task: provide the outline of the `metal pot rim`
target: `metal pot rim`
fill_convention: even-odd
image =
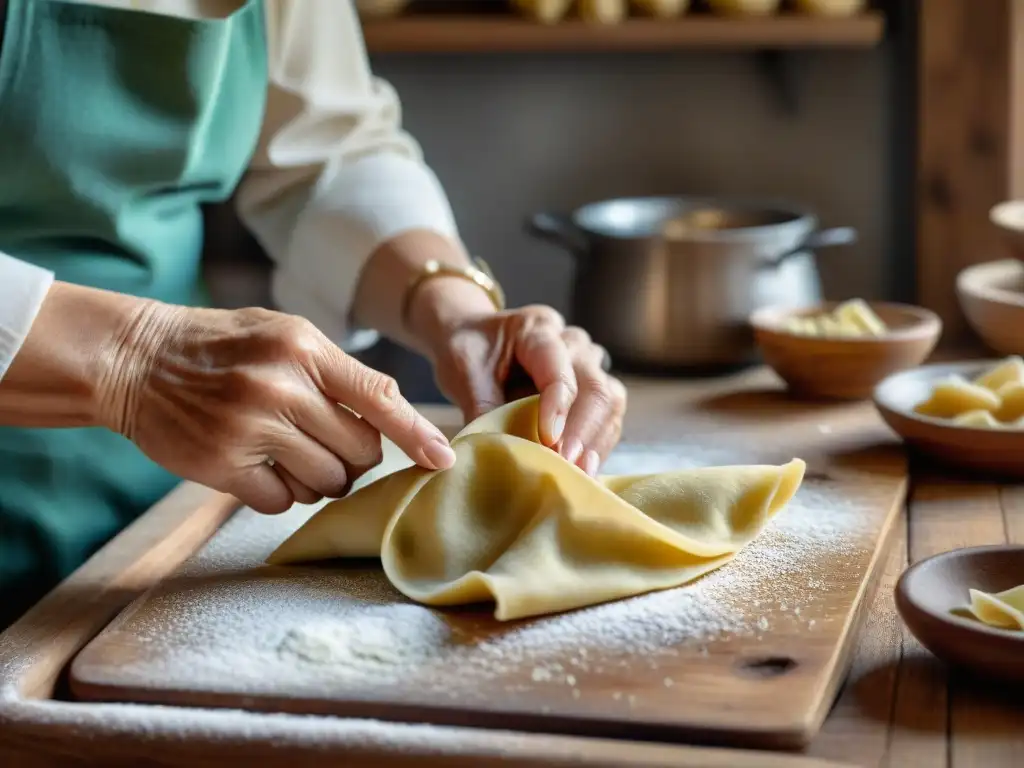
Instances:
[[[778,234],[780,230],[798,229],[810,232],[818,227],[818,218],[808,207],[782,199],[768,198],[737,198],[706,196],[667,195],[663,196],[636,196],[604,199],[587,203],[572,210],[569,217],[573,225],[586,235],[623,240],[636,240],[659,236],[659,231],[631,234],[616,233],[607,228],[596,228],[586,223],[587,214],[616,205],[679,205],[681,211],[697,207],[711,207],[728,210],[746,210],[771,211],[791,218],[779,222],[747,227],[688,232],[686,240],[694,241],[741,242]]]

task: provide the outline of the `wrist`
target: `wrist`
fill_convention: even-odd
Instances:
[[[105,425],[104,408],[118,355],[119,340],[125,337],[127,330],[145,302],[131,296],[84,287],[58,281],[52,284],[22,345],[3,379],[0,389],[0,423],[17,426],[64,427]]]
[[[498,309],[492,296],[486,289],[463,276],[435,276],[415,287],[415,293],[409,297],[407,319],[408,331],[415,336],[419,347],[429,357],[433,359],[456,329],[470,321],[495,314]]]
[[[425,280],[421,279],[431,261],[456,269],[473,267],[472,262],[460,242],[432,231],[416,230],[401,234],[380,245],[369,258],[361,273],[352,308],[352,318],[360,326],[374,329],[396,342],[424,355],[431,356],[439,343],[455,327],[473,317],[495,313],[494,302],[485,290],[464,277],[435,275]]]
[[[98,378],[94,396],[97,424],[133,439],[140,401],[161,352],[170,343],[171,331],[187,309],[150,300],[135,299],[133,303],[122,308],[117,319],[111,318],[109,342],[98,360]]]

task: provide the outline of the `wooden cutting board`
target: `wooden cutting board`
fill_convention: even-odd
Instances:
[[[771,416],[731,404],[729,412],[634,423],[607,467],[608,472],[656,471],[672,467],[784,461],[796,455],[808,461],[806,481],[793,501],[736,560],[689,586],[551,617],[505,624],[492,619],[489,607],[439,611],[411,604],[391,587],[375,561],[295,568],[265,567],[261,561],[314,511],[312,507],[269,518],[242,509],[172,578],[136,602],[82,651],[69,671],[72,693],[80,699],[223,707],[564,733],[766,747],[798,747],[817,731],[844,676],[855,626],[906,493],[906,462],[868,406],[848,406]],[[645,413],[632,393],[634,413]]]

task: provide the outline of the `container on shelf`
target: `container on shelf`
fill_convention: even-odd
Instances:
[[[577,6],[577,12],[582,20],[587,23],[612,25],[622,22],[628,15],[629,9],[628,0],[576,0]]]
[[[513,8],[522,15],[542,24],[556,24],[566,17],[574,4],[574,0],[511,0]]]
[[[631,0],[633,9],[640,15],[648,16],[663,19],[676,17],[686,14],[691,5],[691,0]]]
[[[857,15],[865,11],[868,5],[867,0],[791,0],[795,10],[801,13],[812,15],[834,17],[848,17]]]
[[[710,9],[715,14],[741,16],[760,16],[773,15],[779,11],[781,4],[781,0],[706,0]]]
[[[359,16],[363,18],[387,18],[399,15],[404,11],[409,4],[410,0],[354,0],[355,7]]]

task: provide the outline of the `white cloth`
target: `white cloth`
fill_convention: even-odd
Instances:
[[[401,105],[393,88],[370,72],[358,18],[351,0],[265,0],[270,88],[259,147],[236,195],[239,217],[275,263],[271,294],[278,309],[307,317],[331,338],[350,349],[364,347],[376,340],[375,332],[351,328],[348,320],[353,294],[362,265],[379,244],[407,230],[423,229],[458,238],[453,212],[438,179],[423,160],[420,146],[401,128]],[[54,278],[49,272],[0,254],[0,378],[19,349]],[[195,17],[225,17],[242,5],[244,0],[76,0],[155,14]]]

